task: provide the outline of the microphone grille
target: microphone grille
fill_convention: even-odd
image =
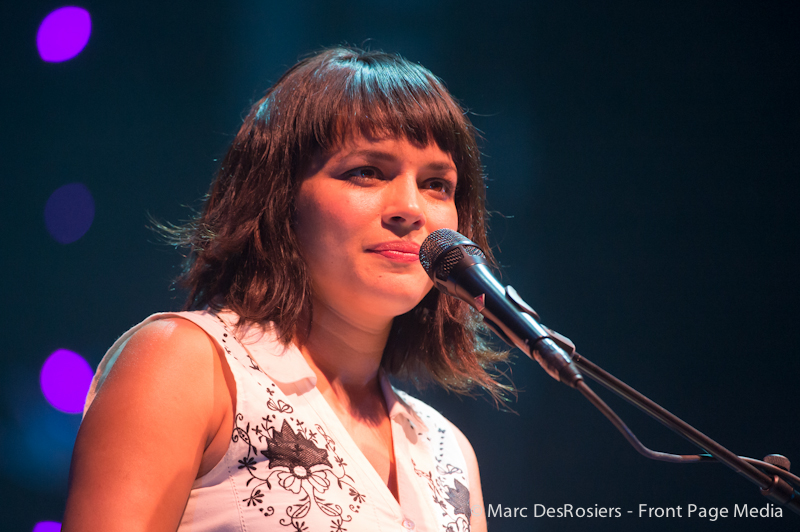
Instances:
[[[454,247],[443,256],[438,262],[438,267],[435,272],[438,277],[444,280],[446,280],[451,270],[463,256],[462,250],[458,247]]]
[[[420,263],[431,278],[435,274],[446,279],[454,265],[462,258],[463,254],[485,258],[483,251],[473,242],[459,233],[450,229],[440,229],[430,234],[421,245],[420,252]]]

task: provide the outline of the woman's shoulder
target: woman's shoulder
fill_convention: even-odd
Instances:
[[[130,330],[114,344],[101,363],[93,384],[92,395],[96,394],[113,382],[125,379],[123,386],[131,391],[142,391],[146,389],[155,392],[158,385],[169,384],[170,388],[181,387],[183,382],[193,382],[202,386],[203,377],[212,371],[217,350],[213,340],[200,325],[191,320],[177,314],[153,315]]]
[[[177,316],[146,320],[125,334],[113,352],[113,359],[104,368],[102,387],[95,386],[96,395],[87,399],[87,409],[75,444],[66,522],[83,523],[86,529],[110,529],[114,519],[146,529],[157,521],[164,528],[176,529],[192,485],[197,477],[216,463],[217,455],[208,452],[212,444],[229,441],[233,405],[220,357],[213,340],[200,326]],[[96,506],[109,511],[96,513]]]
[[[184,313],[165,313],[154,315],[142,322],[141,326],[136,328],[130,336],[132,340],[170,344],[186,345],[190,347],[208,335],[204,328],[193,318],[196,314],[189,312]]]
[[[221,325],[219,319],[216,314],[203,310],[198,311],[162,312],[150,315],[142,321],[125,332],[114,345],[119,345],[121,340],[126,342],[135,336],[139,338],[150,338],[157,341],[177,342],[188,341],[198,341],[206,336],[213,335]]]
[[[209,328],[214,324],[207,312],[197,311],[193,312],[166,312],[153,314],[123,333],[108,350],[98,366],[86,399],[84,411],[88,410],[97,393],[121,358],[127,364],[146,358],[151,358],[150,362],[156,364],[170,360],[176,364],[182,359],[195,359],[204,352],[210,354],[214,352],[213,343],[209,342]]]
[[[146,358],[148,363],[156,365],[180,365],[183,371],[189,370],[190,362],[200,362],[204,354],[210,355],[216,352],[215,346],[205,329],[192,320],[176,315],[168,315],[158,319],[148,321],[131,334],[122,352],[129,357],[133,356]]]

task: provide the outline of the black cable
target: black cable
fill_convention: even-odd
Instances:
[[[576,386],[579,391],[606,417],[610,420],[613,425],[620,431],[628,442],[641,454],[650,459],[674,463],[693,463],[710,460],[715,461],[710,455],[678,455],[654,451],[643,445],[617,414],[598,396],[594,393],[588,385],[584,381],[580,381]]]
[[[649,459],[673,463],[688,463],[711,462],[720,463],[717,459],[708,454],[682,455],[654,451],[643,445],[640,441],[619,416],[598,396],[591,389],[585,381],[579,381],[576,387],[620,432],[636,451]],[[740,456],[739,458],[772,474],[779,476],[788,482],[793,482],[800,487],[800,478],[786,470],[771,464],[752,458]]]

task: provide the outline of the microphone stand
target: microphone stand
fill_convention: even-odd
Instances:
[[[575,352],[575,346],[569,339],[547,328],[540,323],[538,314],[522,300],[511,286],[503,287],[490,272],[485,253],[473,242],[463,235],[449,229],[440,229],[427,236],[420,249],[420,262],[438,289],[442,292],[466,302],[482,315],[485,325],[511,346],[516,346],[537,362],[555,379],[576,388],[606,416],[638,452],[651,459],[677,463],[687,463],[715,460],[723,463],[758,486],[762,494],[775,503],[786,506],[800,515],[800,493],[787,480],[800,487],[800,478],[790,473],[785,458],[780,457],[786,466],[785,470],[772,464],[738,456],[635,390]],[[643,445],[613,410],[594,393],[582,377],[582,372],[660,422],[697,445],[707,453],[703,455],[677,455],[653,451]]]
[[[800,478],[775,465],[737,455],[693,427],[634,389],[577,353],[571,341],[561,335],[550,330],[550,338],[571,354],[572,362],[585,374],[647,414],[703,449],[708,454],[700,455],[676,455],[653,451],[642,445],[621,419],[581,379],[575,386],[585,396],[617,427],[638,452],[651,459],[676,463],[690,463],[704,461],[720,461],[758,486],[762,494],[779,505],[786,506],[794,512],[800,515],[800,492],[787,482],[786,478],[800,486]],[[767,474],[759,468],[767,470],[772,474]]]

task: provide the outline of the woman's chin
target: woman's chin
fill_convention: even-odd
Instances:
[[[408,313],[416,307],[428,292],[413,291],[415,292],[393,292],[381,294],[382,297],[376,297],[365,303],[362,307],[366,314],[375,317],[382,317],[390,320],[398,316]]]

